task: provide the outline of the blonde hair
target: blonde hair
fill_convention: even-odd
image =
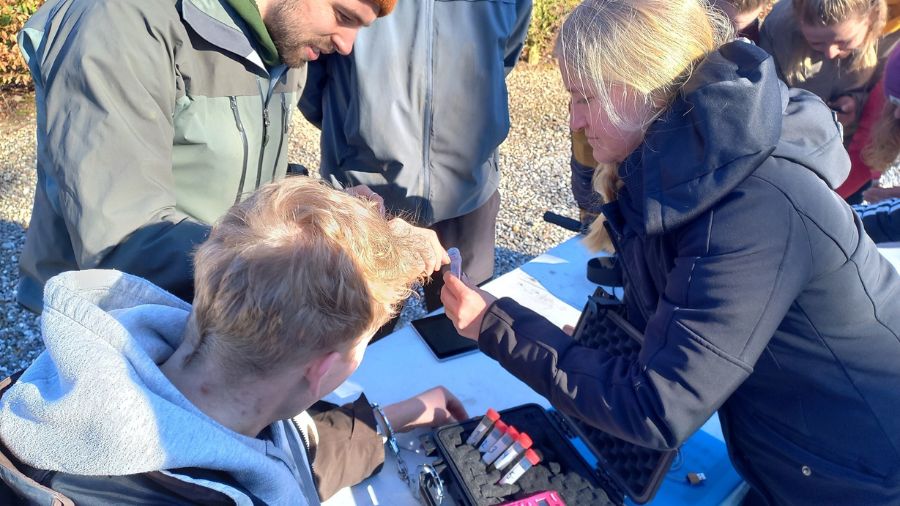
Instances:
[[[849,57],[850,70],[859,72],[875,68],[878,62],[877,45],[887,18],[887,8],[884,0],[793,0],[792,7],[795,20],[799,23],[815,26],[831,26],[858,17],[868,19],[869,25],[865,40],[861,46],[853,51]],[[812,71],[814,52],[798,29],[794,34],[793,52],[784,66],[785,79],[790,86],[796,86],[805,81]]]
[[[411,235],[395,231],[372,203],[332,189],[308,177],[295,177],[261,187],[244,202],[234,205],[216,225],[195,254],[195,293],[191,325],[199,341],[194,354],[211,353],[213,359],[243,373],[265,374],[318,353],[347,350],[362,337],[375,331],[393,315],[398,304],[410,294],[410,286],[421,279],[422,244]]]
[[[612,104],[630,100],[655,112],[640,126],[643,130],[670,105],[697,65],[706,55],[734,37],[730,20],[703,0],[585,0],[568,17],[562,27],[557,44],[557,55],[569,75],[589,85],[597,102],[613,124],[624,127],[624,121]],[[621,185],[615,164],[597,167],[594,176],[594,188],[607,202],[613,200]],[[591,248],[600,249],[609,244],[601,217],[593,224],[586,240]],[[613,100],[612,93],[620,93],[619,100]]]
[[[863,160],[872,170],[883,172],[895,162],[900,154],[900,122],[894,116],[897,106],[887,100],[868,142],[862,151]]]

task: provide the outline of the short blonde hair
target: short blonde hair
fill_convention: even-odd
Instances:
[[[792,0],[792,8],[794,17],[797,22],[813,26],[831,26],[857,17],[867,19],[869,25],[865,40],[861,47],[854,50],[850,56],[850,71],[864,71],[875,68],[878,62],[878,41],[881,36],[887,17],[887,9],[885,0]],[[782,69],[788,86],[798,86],[811,74],[813,63],[812,58],[814,53],[798,28],[794,36],[793,53]]]
[[[209,237],[195,253],[195,294],[191,324],[199,340],[195,353],[211,353],[215,359],[244,373],[264,374],[318,353],[347,350],[362,337],[372,333],[393,315],[398,304],[410,294],[410,286],[421,279],[422,244],[409,234],[397,232],[370,202],[336,191],[308,177],[294,177],[262,187],[243,202],[233,206],[212,229]]]

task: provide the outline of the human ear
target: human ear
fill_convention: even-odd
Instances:
[[[341,354],[335,351],[321,355],[314,359],[307,364],[304,376],[309,387],[310,392],[317,400],[330,392],[322,392],[327,386],[329,378],[334,375],[333,371],[341,361]]]

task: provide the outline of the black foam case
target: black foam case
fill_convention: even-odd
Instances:
[[[461,504],[469,506],[488,506],[526,497],[539,491],[556,490],[568,506],[622,506],[626,496],[640,505],[654,498],[678,451],[661,451],[645,448],[615,437],[576,419],[568,417],[556,411],[547,411],[536,404],[528,404],[499,412],[503,421],[529,434],[533,441],[533,447],[541,456],[541,462],[529,470],[512,486],[496,485],[502,474],[499,470],[488,471],[477,448],[463,443],[479,421],[480,417],[437,429],[434,433],[435,442],[446,464],[442,477],[452,496]],[[606,350],[609,354],[635,357],[641,348],[642,334],[626,322],[624,306],[615,298],[599,287],[588,301],[576,327],[573,338],[583,345]],[[589,465],[570,441],[575,438],[579,439],[597,460],[596,468]]]

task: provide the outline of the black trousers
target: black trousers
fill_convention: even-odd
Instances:
[[[448,249],[454,247],[459,248],[462,258],[462,268],[471,281],[479,285],[493,278],[496,222],[501,200],[499,191],[495,191],[485,204],[471,212],[464,215],[435,223],[429,228],[434,231],[443,247]],[[431,280],[425,284],[424,289],[426,310],[430,312],[441,307],[440,294],[443,283],[443,270],[433,274]],[[374,342],[393,331],[397,318],[394,318],[377,331],[371,342]]]

